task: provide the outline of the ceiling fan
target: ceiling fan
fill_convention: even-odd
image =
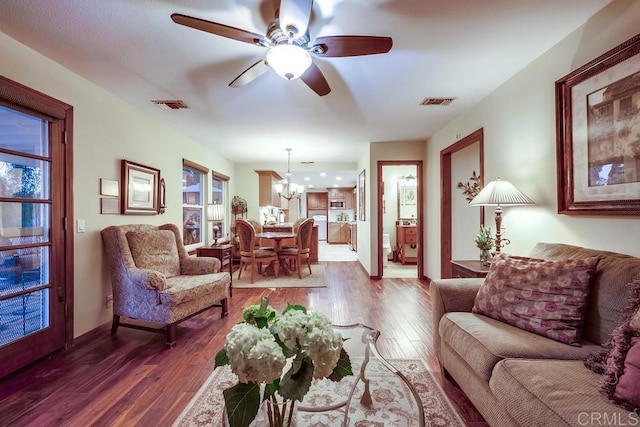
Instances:
[[[280,0],[280,9],[276,13],[276,18],[270,22],[265,36],[245,30],[198,18],[175,13],[170,16],[175,23],[224,37],[264,47],[269,49],[265,58],[259,60],[245,70],[228,85],[232,87],[241,87],[252,81],[266,72],[271,68],[282,77],[288,80],[299,78],[316,93],[322,97],[332,91],[324,75],[312,59],[312,55],[323,58],[356,56],[386,53],[391,49],[393,43],[391,37],[349,35],[320,37],[311,40],[308,30],[313,0]]]

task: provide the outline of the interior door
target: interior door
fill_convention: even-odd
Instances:
[[[66,346],[71,327],[66,321],[68,310],[65,217],[66,183],[64,131],[65,122],[22,107],[15,110],[7,100],[0,99],[0,377]]]

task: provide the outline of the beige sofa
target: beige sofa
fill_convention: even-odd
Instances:
[[[582,347],[567,345],[472,312],[475,296],[484,279],[450,279],[434,280],[429,287],[433,303],[434,349],[442,366],[458,384],[489,423],[494,426],[548,426],[609,425],[640,425],[638,416],[605,401],[598,392],[601,377],[584,366],[583,359],[591,352],[602,349],[613,329],[620,323],[623,310],[627,303],[629,283],[640,276],[640,259],[632,256],[554,243],[537,243],[530,256],[534,258],[553,260],[584,258],[595,255],[601,256],[591,287],[585,323],[582,332]]]
[[[228,299],[230,295],[230,273],[220,272],[221,262],[215,258],[189,256],[183,244],[179,228],[173,224],[166,224],[159,226],[143,224],[126,225],[106,227],[101,233],[110,269],[113,294],[113,319],[111,333],[115,334],[119,326],[127,327],[166,334],[166,345],[171,348],[175,343],[175,325],[211,307],[221,307],[221,317],[227,316],[228,310]],[[139,323],[122,322],[121,317],[160,324],[160,328]]]

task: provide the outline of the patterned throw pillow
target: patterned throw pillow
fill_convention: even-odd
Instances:
[[[600,257],[591,257],[583,259],[570,259],[558,261],[551,261],[511,256],[499,253],[494,258],[486,278],[475,299],[473,311],[563,343],[580,346],[581,333],[591,280]]]
[[[126,232],[126,235],[135,265],[139,268],[154,270],[162,273],[167,277],[171,277],[180,275],[180,262],[174,233],[169,230],[138,230]]]
[[[640,308],[628,321],[622,324],[611,334],[611,349],[605,367],[605,371],[602,377],[600,391],[608,401],[619,405],[630,411],[640,411]]]

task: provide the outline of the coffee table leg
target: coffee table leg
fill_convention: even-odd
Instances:
[[[363,382],[364,386],[364,391],[362,396],[360,400],[361,404],[369,408],[372,404],[372,400],[369,386],[371,381],[365,377],[365,373],[366,367],[369,361],[370,354],[370,350],[369,346],[366,347],[364,359],[360,369],[360,377]]]

